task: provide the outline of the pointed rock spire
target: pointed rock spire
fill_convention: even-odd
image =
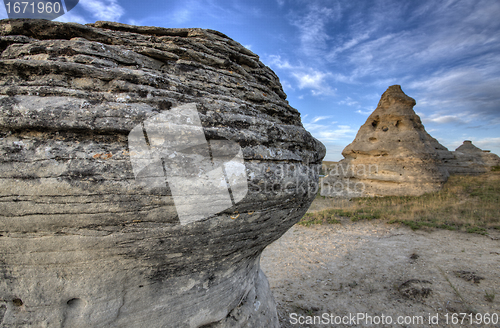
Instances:
[[[420,118],[413,110],[416,101],[404,93],[399,85],[392,85],[382,95],[377,107],[364,124],[359,130],[354,141],[345,148],[342,153],[345,159],[338,163],[343,168],[338,175],[329,176],[333,184],[336,179],[344,185],[347,196],[376,195],[418,195],[428,192],[439,190],[447,179],[449,173],[441,165],[441,158],[453,156],[448,150],[426,132]]]

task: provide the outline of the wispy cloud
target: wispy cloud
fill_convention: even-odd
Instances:
[[[460,113],[470,112],[471,117],[475,117],[482,116],[486,119],[499,118],[500,114],[499,108],[500,96],[498,89],[500,82],[500,58],[483,58],[483,62],[466,67],[459,66],[447,69],[439,70],[429,76],[423,77],[409,84],[410,88],[415,89],[421,105],[428,107],[446,109],[450,112],[450,115],[456,116]]]
[[[261,6],[257,5],[253,2],[237,1],[228,1],[224,2],[213,0],[191,0],[177,1],[170,1],[158,2],[155,6],[159,10],[152,11],[146,16],[140,19],[141,24],[146,25],[169,27],[202,27],[209,28],[226,32],[232,29],[237,33],[242,29],[247,30],[249,21],[253,22],[257,19],[261,18],[266,15],[267,11],[263,10]]]
[[[117,0],[80,0],[78,6],[80,6],[92,15],[92,17],[98,20],[118,21],[119,19],[125,12],[124,7],[120,6]]]
[[[295,69],[301,66],[295,66],[291,65],[289,61],[285,59],[284,59],[279,55],[270,55],[264,60],[266,61],[268,65],[279,68],[280,69]]]
[[[418,114],[421,118],[424,124],[432,123],[441,124],[448,124],[452,123],[457,124],[466,124],[471,122],[473,115],[470,115],[466,112],[462,112],[451,114],[444,112],[440,112],[438,113],[434,113],[428,116],[422,112]]]
[[[359,105],[359,102],[355,100],[354,100],[349,96],[345,98],[345,99],[338,102],[339,105],[355,106]]]
[[[374,111],[372,110],[356,110],[356,113],[364,115],[368,115],[372,113]]]
[[[500,154],[500,137],[482,137],[478,138],[468,134],[465,134],[458,138],[454,137],[447,138],[443,138],[439,141],[447,145],[447,147],[451,152],[457,148],[462,145],[464,140],[471,140],[473,144],[483,150],[489,150],[496,154]]]
[[[373,83],[377,80],[398,77],[400,84],[410,83],[411,88],[428,95],[432,91],[432,99],[448,99],[455,105],[464,101],[473,102],[483,108],[498,102],[500,96],[496,87],[500,81],[500,60],[497,55],[500,51],[500,38],[497,32],[500,26],[500,21],[491,13],[500,12],[500,2],[492,0],[479,1],[465,0],[461,1],[429,2],[424,1],[415,6],[395,6],[401,17],[409,20],[405,25],[391,24],[393,31],[381,23],[391,18],[387,15],[369,15],[367,24],[372,29],[368,32],[362,27],[351,29],[352,38],[333,48],[330,53],[330,59],[343,60],[348,63],[353,81],[365,81],[368,77]],[[394,29],[399,26],[405,26],[400,31]]]
[[[134,19],[129,19],[127,22],[127,24],[131,25],[135,25],[138,26],[142,24],[138,21]]]
[[[331,50],[329,52],[327,56],[327,57],[330,61],[335,59],[337,55],[338,54],[348,50],[356,46],[361,43],[361,42],[366,40],[369,39],[369,34],[365,32],[359,35],[356,35],[351,38],[344,43],[340,45],[335,47]]]
[[[66,22],[74,22],[82,24],[93,22],[97,20],[118,21],[125,13],[125,9],[121,6],[117,0],[80,0],[77,6],[71,11],[55,19],[55,21]],[[137,21],[133,20],[129,24],[140,25]]]
[[[330,80],[335,79],[334,75],[328,72],[323,72],[304,65],[303,64],[293,65],[287,60],[282,59],[280,55],[270,55],[266,61],[272,68],[283,70],[294,79],[299,89],[310,89],[312,96],[331,95],[335,94],[335,89],[330,84]]]
[[[118,21],[125,13],[124,8],[119,4],[118,0],[80,0],[77,6],[71,11],[55,19],[55,21],[66,22],[74,22],[82,24],[93,22],[97,20]],[[4,5],[0,5],[0,19],[8,18],[8,16]]]
[[[315,123],[321,120],[324,120],[332,117],[334,116],[317,116],[313,118],[311,122],[311,123]]]
[[[338,84],[349,84],[363,86],[369,85],[383,88],[393,84],[402,84],[417,101],[419,108],[428,114],[427,122],[462,124],[470,122],[470,118],[488,120],[490,124],[500,124],[500,94],[498,90],[500,83],[500,34],[500,21],[497,14],[500,10],[500,2],[496,0],[429,1],[409,2],[392,0],[360,3],[340,1],[311,0],[303,11],[290,17],[294,20],[291,24],[297,28],[300,41],[300,49],[294,62],[307,62],[309,70],[297,70],[298,64],[283,63],[282,69],[289,69],[297,81],[299,87],[319,90],[320,86],[329,85],[329,91],[335,90]],[[347,99],[339,101],[340,105],[352,106]],[[430,110],[440,110],[439,115],[430,115]],[[358,107],[358,113],[365,114],[366,110]],[[320,94],[337,94],[333,92],[317,92]]]
[[[182,8],[175,11],[175,15],[173,15],[173,22],[177,24],[180,24],[188,22],[191,18],[193,13],[192,12],[189,8]]]
[[[488,137],[490,138],[485,138],[479,139],[472,142],[477,146],[482,149],[485,150],[497,149],[500,148],[500,137]]]
[[[81,15],[70,11],[70,12],[63,15],[54,20],[54,21],[65,22],[72,22],[81,24],[85,24],[94,21],[85,18],[85,17]]]
[[[436,123],[444,124],[449,123],[454,123],[465,124],[468,122],[456,116],[452,115],[446,115],[438,116],[440,115],[433,117],[431,117],[427,118],[426,121]]]
[[[338,125],[337,128],[329,131],[324,130],[318,131],[318,136],[320,140],[331,141],[335,141],[344,139],[348,138],[352,140],[354,137],[357,130],[352,128],[348,125]]]
[[[283,88],[287,93],[287,91],[291,91],[295,90],[295,89],[288,80],[281,80],[281,84]]]
[[[331,117],[332,116],[323,116],[315,117],[311,120],[307,120],[305,115],[302,120],[305,128],[315,137],[319,140],[324,143],[340,142],[346,144],[350,142],[354,137],[357,130],[353,128],[349,125],[336,125],[337,122],[333,122],[329,124],[319,124],[318,122]]]
[[[324,73],[310,69],[307,71],[297,71],[292,73],[292,76],[295,77],[298,82],[299,89],[310,89],[313,96],[317,96],[322,95],[331,95],[335,92],[328,84],[327,80],[330,75],[329,73]]]
[[[337,2],[332,2],[327,6],[323,5],[319,2],[312,2],[305,8],[305,14],[301,13],[293,13],[290,15],[292,24],[298,28],[299,32],[299,37],[301,44],[300,50],[307,55],[316,55],[319,51],[323,51],[327,49],[327,41],[331,39],[331,37],[328,32],[327,26],[330,21],[338,19],[340,15],[340,6]]]

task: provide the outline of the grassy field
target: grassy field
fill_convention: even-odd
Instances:
[[[476,176],[467,176],[457,175],[451,176],[441,191],[416,197],[407,196],[403,197],[391,196],[392,197],[359,198],[342,202],[336,201],[331,207],[321,210],[307,213],[298,224],[308,226],[312,224],[339,223],[340,217],[349,218],[353,221],[362,220],[381,219],[391,223],[400,223],[415,229],[425,228],[423,229],[437,228],[466,231],[472,233],[486,234],[489,228],[500,229],[500,171],[498,167],[490,173]],[[317,201],[325,201],[322,196],[317,196]]]

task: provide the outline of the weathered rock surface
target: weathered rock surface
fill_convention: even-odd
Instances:
[[[492,167],[496,166],[500,166],[500,157],[496,154],[490,152],[492,151],[487,150],[483,150],[481,154],[481,156],[484,162],[486,167],[487,167],[488,171],[491,170]]]
[[[324,178],[322,184],[322,194],[326,195],[351,197],[368,196],[403,195],[420,195],[424,193],[439,190],[448,178],[448,172],[441,165],[441,158],[453,157],[451,153],[435,139],[427,133],[419,117],[414,111],[415,100],[404,93],[399,85],[393,85],[388,88],[382,96],[375,111],[369,116],[366,122],[359,130],[353,142],[346,147],[342,153],[345,158],[327,172],[329,177]]]
[[[299,113],[289,105],[276,75],[250,51],[221,33],[209,30],[139,27],[107,22],[84,25],[38,20],[2,20],[0,24],[0,247],[0,327],[278,327],[275,305],[266,279],[258,267],[261,251],[301,218],[314,198],[319,166],[326,150],[302,126]],[[202,219],[181,225],[169,185],[154,189],[136,182],[128,145],[129,132],[144,122],[188,103],[197,111],[207,141],[229,140],[241,148],[249,190],[238,204]],[[190,169],[204,160],[196,154],[184,161]],[[196,208],[213,206],[201,194]],[[442,181],[437,177],[425,181]]]
[[[488,151],[484,151],[474,145],[469,140],[465,140],[462,145],[457,148],[456,150],[451,152],[452,158],[443,158],[443,164],[450,174],[479,174],[489,172],[493,166],[500,166],[500,160],[499,156]]]

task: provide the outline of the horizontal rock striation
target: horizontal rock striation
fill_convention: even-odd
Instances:
[[[414,111],[415,100],[404,93],[399,85],[392,85],[384,92],[377,107],[357,133],[355,140],[344,149],[342,153],[345,158],[339,162],[322,169],[328,175],[321,181],[321,194],[325,196],[355,197],[368,196],[415,196],[440,190],[450,174],[479,174],[491,171],[492,167],[500,165],[500,159],[497,155],[474,146],[471,141],[466,141],[454,151],[450,151],[427,133],[419,117]]]
[[[462,145],[457,148],[456,150],[451,152],[451,158],[443,158],[443,166],[447,169],[450,174],[482,174],[491,171],[491,168],[495,166],[500,166],[500,160],[499,156],[488,151],[484,151],[474,145],[469,140],[465,140]]]
[[[266,280],[259,267],[259,257],[263,249],[301,218],[315,197],[319,167],[326,149],[303,128],[298,111],[289,105],[278,78],[255,54],[221,33],[211,30],[140,27],[108,22],[84,25],[23,19],[0,21],[0,270],[0,326],[9,327],[278,327],[275,305]],[[176,211],[176,200],[168,183],[156,188],[137,181],[129,147],[131,130],[161,117],[169,123],[164,115],[184,106],[194,109],[202,127],[202,138],[214,146],[225,140],[233,143],[244,161],[244,174],[248,187],[242,198],[233,192],[230,207],[195,220],[183,222]],[[164,174],[168,176],[187,171],[191,178],[199,174],[190,170],[203,164],[224,167],[226,178],[230,167],[216,162],[206,164],[206,155],[193,153]],[[206,195],[186,184],[180,190],[197,200],[188,210],[216,208]],[[220,146],[221,159],[233,150]],[[150,148],[160,139],[148,139],[143,135]],[[184,140],[183,130],[179,130],[179,140]]]

